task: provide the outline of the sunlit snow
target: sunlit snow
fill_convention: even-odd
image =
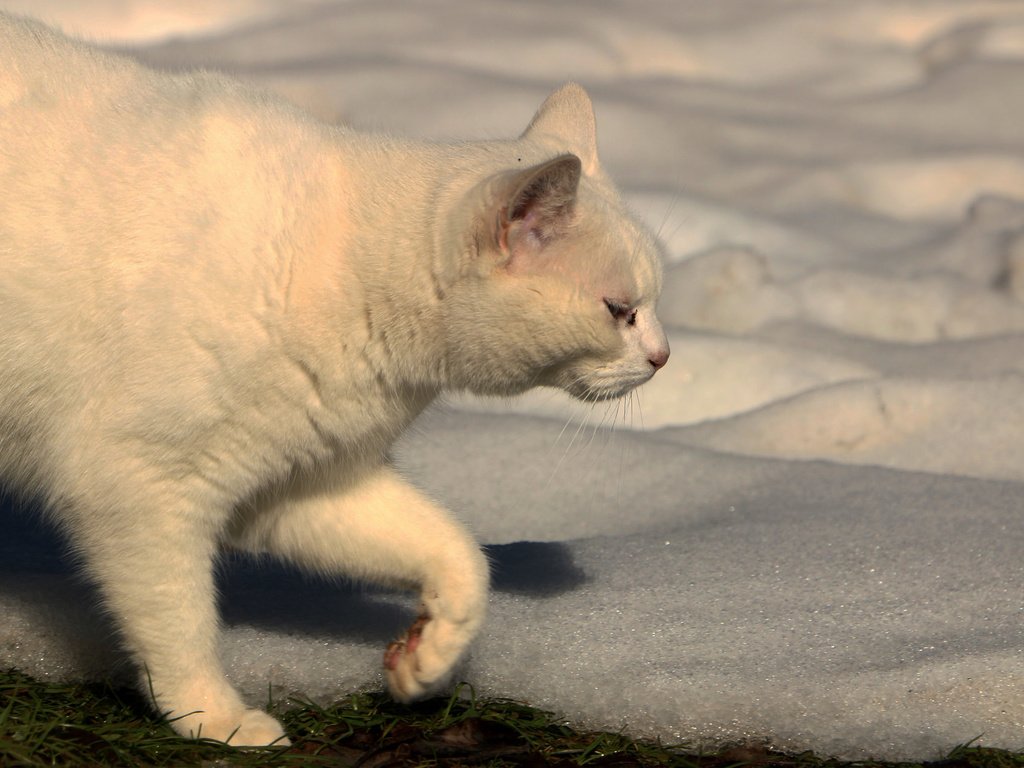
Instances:
[[[960,742],[1024,749],[1024,4],[975,0],[609,0],[605,2],[350,0],[286,3],[255,0],[167,3],[154,0],[0,0],[0,7],[31,12],[161,67],[211,66],[262,83],[327,119],[417,137],[506,138],[520,133],[547,92],[570,78],[585,84],[595,101],[602,158],[630,202],[667,245],[666,288],[661,302],[674,356],[650,385],[618,407],[585,409],[546,391],[509,403],[457,398],[427,415],[396,453],[406,472],[459,513],[489,548],[495,585],[488,623],[459,674],[481,694],[507,696],[559,711],[576,722],[704,745],[744,739],[850,757],[936,758]],[[232,562],[223,569],[224,653],[230,676],[254,703],[295,693],[325,699],[361,687],[379,687],[382,648],[411,618],[414,606],[405,597],[321,582],[272,565]],[[5,511],[11,532],[0,541],[0,664],[50,678],[126,673],[110,629],[42,526]]]

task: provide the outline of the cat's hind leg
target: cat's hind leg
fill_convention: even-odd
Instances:
[[[309,569],[325,573],[342,574],[383,584],[420,587],[421,615],[401,640],[391,644],[385,655],[385,671],[391,693],[400,701],[410,701],[430,693],[447,683],[450,672],[476,634],[484,618],[489,577],[487,561],[469,533],[444,510],[398,476],[390,467],[382,467],[357,483],[345,488],[299,494],[243,522],[235,532],[235,542],[246,549],[275,553]]]
[[[210,513],[168,496],[157,500],[158,492],[145,487],[126,500],[128,480],[121,481],[120,488],[102,495],[102,506],[78,502],[62,514],[88,575],[97,583],[104,600],[140,670],[144,693],[151,694],[155,707],[181,736],[225,741],[234,746],[288,745],[281,725],[266,712],[247,707],[225,677],[217,652],[218,624],[212,568],[218,528]],[[91,508],[88,518],[82,511]]]

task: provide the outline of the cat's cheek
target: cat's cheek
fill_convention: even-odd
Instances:
[[[616,358],[598,357],[581,358],[552,370],[548,384],[562,389],[575,398],[587,402],[598,402],[622,397],[651,379],[660,366],[653,363],[645,349],[634,343],[621,351]]]
[[[546,384],[563,390],[573,397],[585,401],[603,399],[600,395],[601,389],[594,380],[593,371],[599,361],[585,360],[578,360],[546,371]]]

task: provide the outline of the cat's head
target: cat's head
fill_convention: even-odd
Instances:
[[[593,107],[584,89],[570,83],[547,98],[520,139],[502,146],[508,166],[475,187],[470,204],[474,212],[462,276],[451,292],[448,335],[450,349],[454,348],[452,373],[460,385],[481,394],[514,394],[536,385],[556,386],[585,401],[618,398],[649,379],[668,361],[669,345],[654,310],[661,289],[661,254],[654,236],[628,212],[598,162]]]

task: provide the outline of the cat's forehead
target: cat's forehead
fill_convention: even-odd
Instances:
[[[582,229],[589,230],[581,239],[579,258],[587,263],[581,271],[589,288],[603,297],[631,303],[641,303],[656,300],[661,289],[661,262],[660,249],[654,236],[615,199],[605,199],[599,204],[591,202],[594,207],[615,207],[615,215],[608,215],[608,211],[601,212],[588,219],[590,211],[581,211],[583,219],[579,222]]]

